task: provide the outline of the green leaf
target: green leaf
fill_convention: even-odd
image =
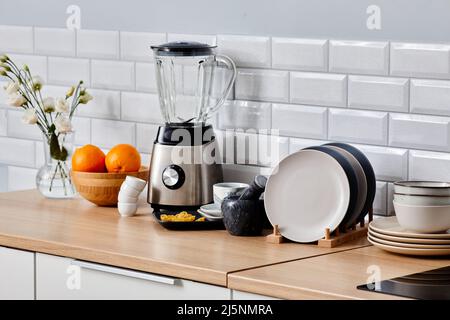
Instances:
[[[51,156],[53,159],[62,161],[66,161],[68,156],[68,152],[67,150],[63,145],[61,148],[57,135],[54,133],[52,133],[50,139],[50,152]]]

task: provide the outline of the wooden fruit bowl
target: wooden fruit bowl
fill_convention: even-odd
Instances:
[[[148,167],[142,165],[138,172],[116,173],[96,173],[75,171],[71,171],[71,177],[76,189],[81,196],[87,200],[99,206],[116,206],[118,201],[118,195],[121,186],[127,175],[134,176],[146,180],[148,179],[149,171]]]

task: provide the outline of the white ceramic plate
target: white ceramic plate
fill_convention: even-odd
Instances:
[[[400,254],[408,255],[431,256],[437,256],[450,255],[450,249],[423,249],[409,248],[386,245],[373,240],[372,241],[369,237],[368,241],[375,246],[386,251],[387,251]]]
[[[325,234],[325,228],[336,229],[344,217],[348,207],[350,198],[350,189],[348,180],[343,168],[333,157],[323,152],[315,150],[301,150],[283,159],[273,171],[267,182],[265,193],[265,207],[267,215],[272,225],[278,225],[281,234],[288,239],[298,242],[312,242],[323,238]]]
[[[210,215],[200,209],[198,210],[197,211],[197,212],[208,220],[211,221],[218,221],[223,219],[223,217],[221,216],[216,216]]]
[[[427,239],[450,239],[450,230],[447,230],[447,233],[429,234],[419,233],[407,230],[400,226],[397,220],[397,217],[393,217],[381,218],[374,220],[369,224],[369,228],[379,233],[395,236],[404,237],[416,238]]]
[[[212,216],[222,216],[222,212],[220,207],[216,204],[215,203],[211,203],[211,204],[204,205],[200,207],[200,210]]]
[[[411,248],[424,249],[450,249],[450,245],[440,244],[416,244],[400,242],[396,242],[382,239],[376,237],[376,236],[369,232],[368,238],[374,241],[378,242],[382,244],[394,246],[399,247]]]
[[[450,245],[450,239],[446,240],[447,239],[425,239],[417,238],[405,237],[393,236],[380,233],[379,233],[375,231],[369,226],[369,233],[377,238],[385,240],[404,243],[417,244],[430,244],[435,245],[437,244]]]

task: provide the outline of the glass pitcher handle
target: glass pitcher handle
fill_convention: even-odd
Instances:
[[[211,117],[222,105],[232,89],[234,82],[235,81],[237,72],[235,64],[232,59],[227,56],[223,55],[216,55],[216,60],[221,63],[225,65],[227,68],[233,72],[232,76],[230,78],[229,82],[225,88],[225,89],[222,96],[218,101],[213,107],[209,108],[207,115],[207,118]]]

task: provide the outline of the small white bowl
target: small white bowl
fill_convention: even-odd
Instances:
[[[137,198],[141,192],[142,191],[137,190],[134,188],[130,186],[124,181],[121,186],[120,189],[119,193],[121,193],[130,197],[134,197]]]
[[[125,182],[128,186],[132,187],[137,190],[141,192],[143,191],[147,183],[147,181],[133,176],[126,176]]]
[[[395,193],[411,195],[423,195],[446,196],[450,196],[450,183],[446,182],[430,181],[398,181],[394,183],[394,191]]]
[[[450,206],[416,206],[401,204],[393,200],[394,207],[398,222],[403,228],[421,233],[440,233],[444,232],[450,228]]]
[[[138,197],[133,197],[128,195],[121,191],[119,191],[118,198],[118,202],[127,203],[137,203],[138,199]]]
[[[137,209],[137,204],[135,203],[128,203],[118,202],[118,210],[121,216],[132,216],[136,213]]]
[[[220,183],[217,183],[213,185],[213,192],[214,202],[219,208],[224,198],[232,194],[239,195],[243,193],[243,191],[249,187],[249,185],[245,183],[233,182],[224,182]]]
[[[442,196],[420,195],[410,195],[400,194],[394,193],[394,200],[399,204],[418,206],[445,206],[450,205],[450,196]]]

